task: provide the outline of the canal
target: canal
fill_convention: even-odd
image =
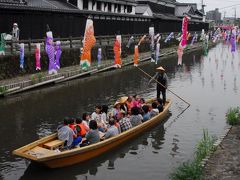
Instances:
[[[0,179],[45,179],[58,179],[79,180],[86,179],[90,180],[99,179],[109,180],[115,178],[120,180],[125,179],[131,180],[144,179],[168,179],[171,172],[182,163],[193,158],[196,143],[202,136],[203,129],[208,129],[210,135],[220,136],[226,127],[225,114],[229,107],[239,106],[240,70],[240,53],[231,54],[229,45],[219,44],[210,50],[208,56],[203,56],[201,51],[194,52],[183,56],[183,66],[177,66],[177,57],[165,59],[159,63],[166,68],[169,79],[169,88],[192,104],[181,116],[177,116],[188,106],[169,92],[166,95],[173,100],[169,116],[165,122],[146,132],[137,138],[108,153],[88,162],[61,169],[49,170],[30,163],[24,159],[11,155],[12,150],[29,143],[54,132],[65,116],[78,116],[85,112],[93,112],[96,104],[105,104],[110,105],[114,103],[119,96],[138,94],[142,97],[146,98],[155,97],[155,84],[148,86],[148,79],[137,69],[131,66],[123,69],[104,73],[83,79],[76,80],[62,84],[29,92],[0,100],[0,117],[1,121],[0,132],[1,141],[0,150]],[[147,63],[140,67],[152,75],[154,74],[154,65]]]

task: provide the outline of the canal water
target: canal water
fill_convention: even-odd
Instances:
[[[45,179],[76,179],[80,180],[85,179],[91,180],[100,179],[111,180],[115,178],[122,180],[157,179],[169,179],[169,174],[182,163],[192,159],[197,141],[201,140],[203,129],[207,129],[210,135],[219,136],[223,133],[226,126],[225,114],[230,107],[239,106],[240,70],[240,53],[231,54],[229,44],[219,44],[210,50],[208,55],[203,57],[203,51],[198,51],[183,56],[183,66],[177,66],[177,57],[169,58],[161,61],[160,64],[166,68],[169,79],[169,88],[192,104],[183,114],[178,115],[188,106],[169,92],[166,95],[173,100],[169,116],[165,122],[144,133],[140,136],[116,149],[88,162],[60,169],[50,170],[38,166],[11,154],[12,150],[22,146],[54,132],[57,126],[65,116],[77,116],[85,112],[93,112],[95,104],[113,104],[119,96],[137,94],[147,99],[156,95],[155,84],[147,85],[149,79],[137,69],[133,67],[129,67],[119,70],[104,73],[83,79],[76,80],[55,86],[29,92],[0,100],[0,117],[1,121],[0,132],[1,141],[0,148],[0,179]],[[155,65],[147,63],[140,67],[153,76]]]

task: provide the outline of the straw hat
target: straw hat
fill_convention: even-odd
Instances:
[[[165,71],[165,69],[161,66],[157,68],[156,69],[156,70],[163,71]]]
[[[114,105],[115,108],[118,104],[122,104],[118,101],[116,101]]]
[[[122,105],[123,104],[127,101],[128,97],[126,96],[122,97],[119,99],[119,101]]]

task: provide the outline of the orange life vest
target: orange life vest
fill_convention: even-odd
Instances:
[[[82,137],[86,135],[86,128],[84,124],[82,123],[78,124],[76,124],[75,129],[76,127],[77,133],[78,136],[82,136]],[[77,128],[77,126],[78,126],[78,127]],[[79,127],[81,128],[78,128]]]

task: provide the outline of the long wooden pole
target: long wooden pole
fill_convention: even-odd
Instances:
[[[147,76],[154,80],[155,81],[160,85],[166,89],[180,99],[187,104],[188,104],[189,107],[190,105],[190,103],[189,103],[182,98],[178,95],[172,91],[168,88],[166,87],[154,78],[146,72],[137,66],[137,68]]]

